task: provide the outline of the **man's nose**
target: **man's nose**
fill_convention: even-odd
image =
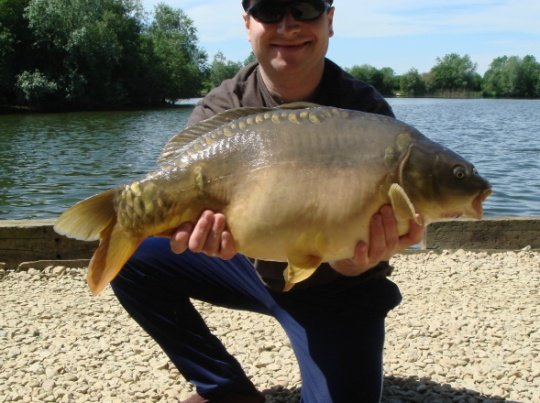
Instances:
[[[289,33],[297,31],[299,29],[300,25],[299,21],[295,19],[290,11],[287,11],[287,12],[283,18],[278,24],[277,30],[281,33]]]

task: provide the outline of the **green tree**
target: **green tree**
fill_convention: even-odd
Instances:
[[[240,62],[233,62],[226,59],[222,52],[218,52],[214,57],[209,69],[209,75],[207,87],[208,90],[217,86],[224,80],[233,77],[244,65]]]
[[[7,102],[11,88],[11,84],[13,80],[13,68],[14,46],[14,38],[10,31],[4,26],[0,25],[0,103],[4,103]]]
[[[531,98],[540,97],[540,64],[536,61],[535,57],[531,55],[526,55],[522,60],[520,66],[521,76],[521,80],[519,84],[519,91],[521,97]]]
[[[424,81],[417,69],[411,68],[408,72],[401,76],[399,80],[400,86],[400,91],[403,95],[412,97],[425,95],[426,91],[426,86]]]
[[[396,87],[396,80],[394,72],[391,68],[387,67],[380,69],[380,70],[370,65],[365,64],[361,66],[355,65],[348,70],[349,73],[356,78],[365,82],[373,86],[385,96],[392,96]]]
[[[139,51],[138,37],[141,29],[142,10],[139,1],[127,0],[96,0],[91,2],[86,0],[31,0],[25,14],[30,28],[36,40],[33,51],[36,56],[33,68],[50,83],[54,83],[62,92],[62,106],[85,107],[100,105],[114,105],[130,103],[126,72],[137,68],[131,63]],[[33,103],[27,97],[26,102]]]
[[[522,59],[516,56],[509,57],[505,56],[499,57],[493,60],[489,68],[484,75],[483,94],[489,97],[520,97],[533,98],[540,97],[540,65],[533,56],[527,55]]]
[[[179,98],[199,95],[206,68],[206,54],[198,48],[196,31],[192,21],[180,10],[175,10],[163,4],[156,5],[154,18],[150,24],[146,24],[140,0],[0,0],[0,103],[21,103],[33,107],[78,108],[95,108],[153,104],[172,102]]]
[[[43,107],[43,103],[49,101],[57,96],[59,87],[56,82],[50,80],[42,73],[38,70],[31,72],[25,71],[17,76],[17,85],[23,93],[26,100],[32,105]]]
[[[480,90],[481,84],[481,77],[476,71],[476,64],[472,62],[468,55],[462,56],[455,53],[445,55],[442,59],[437,57],[437,63],[430,71],[428,77],[428,91],[434,94],[464,94]]]
[[[160,2],[156,7],[154,19],[148,30],[148,34],[152,43],[156,59],[154,63],[155,72],[161,77],[159,91],[163,101],[173,102],[181,98],[186,98],[196,96],[200,94],[207,56],[205,52],[198,48],[196,30],[191,19],[181,10],[172,8]]]
[[[483,92],[484,96],[493,97],[497,97],[510,96],[512,91],[511,86],[511,75],[510,71],[515,67],[515,61],[509,61],[508,56],[502,56],[494,59],[490,65],[490,68],[485,72],[483,82]]]
[[[399,82],[395,74],[394,70],[389,67],[384,67],[379,70],[382,75],[381,91],[383,95],[391,96],[395,95],[395,91],[399,88]]]
[[[244,66],[246,66],[251,63],[257,61],[255,54],[252,52],[250,52],[249,56],[243,61]]]
[[[25,68],[29,67],[30,55],[30,45],[33,41],[26,19],[24,17],[24,11],[30,0],[0,0],[0,103],[11,103],[15,102],[15,83],[18,72]]]

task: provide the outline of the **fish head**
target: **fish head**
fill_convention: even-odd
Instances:
[[[467,217],[479,219],[483,216],[483,201],[491,194],[491,186],[488,181],[479,174],[473,164],[449,149],[431,141],[417,143],[411,142],[400,164],[400,183],[410,198],[417,212],[421,214],[425,223],[447,218]]]

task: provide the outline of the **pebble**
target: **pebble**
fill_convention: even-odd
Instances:
[[[383,402],[504,402],[540,402],[540,363],[532,357],[540,358],[540,252],[525,247],[522,251],[484,252],[453,251],[406,253],[395,256],[391,263],[396,267],[391,279],[399,285],[404,298],[402,304],[391,312],[387,319]],[[171,403],[188,397],[195,389],[180,375],[156,343],[143,332],[121,307],[109,288],[97,298],[91,295],[85,283],[86,270],[55,265],[39,270],[14,271],[0,268],[0,389],[2,402],[125,402],[129,401]],[[196,306],[209,325],[241,364],[258,389],[264,392],[267,402],[286,403],[298,402],[301,379],[291,346],[282,329],[273,318],[252,313],[228,310],[195,301]]]
[[[52,268],[52,274],[57,276],[60,275],[64,274],[66,272],[67,268],[63,266],[56,266]]]

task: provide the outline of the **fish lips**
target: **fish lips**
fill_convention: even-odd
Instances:
[[[444,219],[457,219],[463,217],[465,217],[477,219],[481,219],[483,216],[483,202],[491,193],[491,187],[481,191],[468,203],[464,209],[449,210],[441,214],[439,218]]]
[[[492,192],[492,190],[490,186],[479,193],[474,199],[472,203],[472,207],[474,212],[473,216],[478,219],[482,218],[483,214],[483,203]]]

